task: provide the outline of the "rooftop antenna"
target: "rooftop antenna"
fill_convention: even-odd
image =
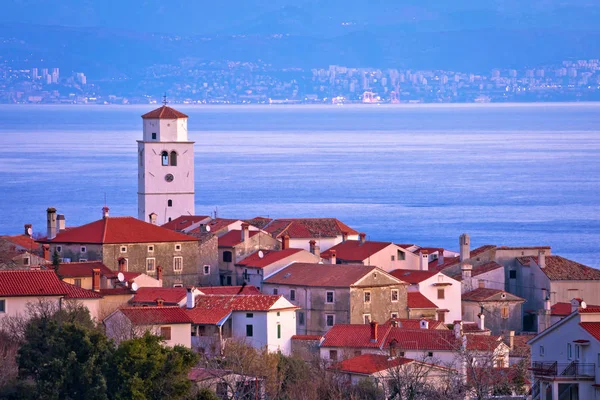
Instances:
[[[164,106],[166,106],[168,102],[167,99],[166,91],[163,96],[163,100],[162,102]]]
[[[106,206],[106,192],[104,192],[104,206]]]

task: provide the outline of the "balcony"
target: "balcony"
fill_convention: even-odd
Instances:
[[[595,379],[596,370],[595,369],[596,365],[593,363],[582,363],[575,361],[569,363],[547,362],[532,362],[532,365],[530,369],[536,377],[561,378],[567,378],[576,380],[583,379]]]

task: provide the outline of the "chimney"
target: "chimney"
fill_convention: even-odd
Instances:
[[[66,223],[65,216],[62,214],[58,214],[57,217],[57,233],[61,233],[60,232],[65,230],[66,228]]]
[[[44,244],[42,247],[42,257],[46,260],[50,260],[50,247],[48,244]]]
[[[472,269],[472,265],[470,264],[462,264],[461,269],[462,273],[462,277],[463,283],[466,279],[470,279],[471,277]]]
[[[249,237],[249,224],[247,223],[242,223],[241,228],[241,242],[245,242]]]
[[[335,264],[337,263],[336,252],[335,250],[330,250],[330,256],[329,260],[330,264]]]
[[[421,250],[420,253],[420,270],[423,271],[428,271],[429,269],[428,265],[429,263],[429,256],[427,251],[425,250]]]
[[[29,237],[31,237],[30,230],[32,230],[32,224],[25,224],[24,227],[24,234]]]
[[[542,269],[546,267],[545,251],[546,250],[540,249],[538,253],[538,264],[541,269],[542,267]]]
[[[470,238],[468,234],[464,233],[464,234],[460,235],[459,241],[460,255],[460,260],[461,262],[470,258]]]
[[[478,322],[478,326],[479,330],[485,330],[485,316],[482,311],[481,313],[478,314],[479,321]]]
[[[426,318],[422,317],[420,321],[420,328],[423,329],[429,329],[429,323]]]
[[[510,350],[513,350],[514,346],[514,341],[515,331],[511,330],[510,332],[509,330],[509,346]]]
[[[366,234],[364,233],[360,233],[359,236],[360,239],[360,243],[361,245],[365,243],[366,239]]]
[[[342,233],[342,242],[344,242],[348,240],[348,232],[344,231]]]
[[[187,309],[191,309],[194,308],[195,304],[195,297],[194,288],[187,288],[186,303],[186,307]]]
[[[282,238],[282,245],[281,249],[284,250],[289,248],[289,242],[290,238],[289,235],[285,234]]]
[[[393,317],[390,321],[390,325],[393,327],[397,327],[398,325],[398,323],[396,319],[394,318]]]
[[[57,231],[56,210],[55,208],[51,207],[50,206],[47,210],[47,239],[51,240],[52,239],[56,237]]]
[[[160,281],[161,282],[161,286],[162,288],[163,271],[163,267],[161,266],[157,266],[157,272],[156,279]]]
[[[102,218],[105,219],[109,217],[109,208],[106,206],[105,205],[102,209]]]
[[[453,330],[456,338],[460,338],[460,337],[464,336],[463,331],[463,322],[461,321],[455,321]]]
[[[373,320],[370,324],[371,330],[371,342],[377,342],[378,336],[378,323],[374,321]]]
[[[320,257],[320,246],[317,246],[315,240],[310,240],[309,243],[309,248],[311,253],[318,257]]]
[[[118,260],[118,271],[121,272],[126,272],[127,270],[127,263],[125,258],[121,257]]]
[[[438,265],[440,265],[444,263],[444,250],[445,249],[441,248],[439,249],[438,250]]]
[[[93,269],[92,284],[92,290],[98,292],[100,289],[100,270],[99,268],[95,268]]]
[[[580,299],[575,298],[571,300],[571,313],[572,313],[578,310],[581,305],[582,301],[581,303]]]
[[[149,214],[149,223],[154,224],[152,225],[157,225],[157,215],[156,213],[153,213]]]
[[[160,298],[157,298],[156,301],[157,306],[159,307],[163,307],[164,305],[164,299]]]

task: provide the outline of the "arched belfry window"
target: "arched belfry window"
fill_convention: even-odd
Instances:
[[[171,151],[170,156],[170,165],[172,166],[176,166],[177,164],[177,153],[175,151]]]
[[[168,166],[169,164],[169,156],[167,151],[163,151],[161,154],[161,159],[163,167],[164,166]]]
[[[173,206],[173,202],[170,198],[168,201],[168,207],[172,207]]]

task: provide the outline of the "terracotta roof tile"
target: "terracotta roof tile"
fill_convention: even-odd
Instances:
[[[324,337],[320,335],[294,335],[290,338],[293,340],[298,340],[315,341],[319,341]]]
[[[243,221],[260,229],[262,229],[271,222],[274,220],[270,218],[257,216],[251,219],[247,219]]]
[[[325,287],[348,287],[358,281],[363,277],[373,271],[384,272],[373,266],[342,264],[294,263],[279,271],[264,280],[264,283],[300,286]]]
[[[13,244],[27,250],[35,251],[40,249],[40,244],[36,241],[30,237],[24,234],[19,235],[11,236],[0,236],[1,239],[5,239]]]
[[[230,225],[240,220],[235,219],[215,218],[205,225],[210,229],[210,234],[217,234],[221,233],[221,231],[225,229]],[[203,233],[202,229],[199,227],[189,231],[190,234],[195,233],[193,234]]]
[[[424,296],[421,292],[407,292],[407,304],[408,308],[413,309],[438,309],[437,305]]]
[[[522,302],[526,300],[502,290],[489,288],[478,288],[474,290],[463,294],[462,295],[462,301],[480,302],[487,301],[515,301]],[[505,294],[505,298],[500,297]]]
[[[430,278],[438,273],[438,271],[425,271],[417,270],[401,269],[397,269],[389,273],[393,276],[401,280],[410,284],[416,284]]]
[[[597,340],[599,340],[600,342],[600,322],[583,322],[579,324],[579,325]]]
[[[162,225],[161,227],[175,231],[182,231],[187,228],[194,224],[202,222],[206,220],[210,220],[210,216],[200,216],[184,215],[177,218]]]
[[[558,256],[545,256],[546,267],[541,269],[551,280],[600,280],[600,270],[595,269],[565,258]],[[530,256],[518,257],[517,260],[523,265],[529,265],[532,261],[537,265],[538,261],[538,257]]]
[[[123,275],[125,283],[135,279],[141,275],[143,274],[140,272],[121,272]],[[114,273],[117,274],[119,273]]]
[[[129,288],[127,287],[115,287],[117,288],[100,289],[99,293],[104,296],[119,295],[132,295],[136,293]]]
[[[347,359],[333,365],[329,368],[342,372],[366,375],[370,375],[392,368],[411,363],[415,360],[399,357],[390,359],[387,355],[373,354],[364,354],[351,358]]]
[[[62,282],[66,292],[65,298],[70,299],[100,299],[104,297],[97,292],[89,290],[64,282]]]
[[[143,119],[174,119],[187,118],[189,117],[185,114],[165,105],[158,108],[143,115],[142,116]]]
[[[164,300],[165,305],[176,305],[187,297],[187,289],[182,287],[180,288],[158,287],[141,287],[136,291],[134,297],[129,301],[132,303],[143,303],[154,304],[159,297]]]
[[[256,287],[252,285],[246,285],[242,286],[223,286],[201,287],[196,288],[206,295],[262,295],[263,293]]]
[[[362,262],[372,256],[389,246],[394,244],[390,242],[384,242],[366,241],[362,244],[360,240],[346,240],[321,253],[321,257],[325,259],[330,259],[332,249],[336,252],[336,256],[338,260],[342,260],[348,262]]]
[[[241,243],[242,243],[241,236],[241,230],[232,230],[218,238],[218,247],[233,247]],[[260,233],[259,231],[249,231],[249,236],[252,237]]]
[[[505,268],[501,265],[494,261],[489,262],[472,268],[471,275],[473,277],[492,271],[501,268]],[[462,273],[459,273],[452,275],[452,278],[457,280],[462,281]]]
[[[392,320],[396,321],[397,327],[411,329],[420,329],[420,323],[421,319],[394,319],[390,318],[384,325],[391,325]],[[447,330],[444,324],[440,321],[432,319],[426,319],[428,323],[428,329],[440,329]]]
[[[371,324],[335,324],[324,336],[324,340],[321,345],[323,347],[337,347],[360,348],[381,348],[391,328],[389,325],[384,325],[378,326],[377,341],[371,341]]]
[[[288,233],[291,239],[298,238],[315,238],[336,237],[341,236],[344,231],[351,235],[356,235],[359,233],[335,218],[295,218],[293,219],[277,219],[266,225],[264,229],[274,237],[278,238]]]
[[[194,308],[185,310],[195,324],[210,325],[215,325],[219,323],[233,311],[267,311],[272,310],[275,303],[283,296],[279,295],[262,295],[240,296],[214,295],[201,295],[196,297],[196,303]]]
[[[87,277],[91,277],[93,273],[93,269],[100,269],[100,274],[109,278],[113,278],[117,276],[117,273],[111,270],[100,261],[91,261],[89,262],[83,262],[61,263],[58,268],[56,272],[60,277],[64,278]]]
[[[302,249],[297,249],[289,248],[291,249],[279,250],[262,250],[263,256],[262,258],[260,257],[258,251],[245,258],[236,263],[236,265],[241,266],[256,268],[264,268],[274,263],[282,260],[293,255],[303,251]]]
[[[191,318],[186,314],[185,310],[177,306],[172,307],[123,307],[119,309],[134,325],[172,324],[191,324]]]
[[[0,271],[0,297],[48,296],[62,296],[67,294],[66,288],[53,270],[7,270],[5,271]]]
[[[600,313],[600,307],[596,306],[589,306],[584,309],[585,308],[579,308],[578,312],[582,314],[589,313]]]
[[[197,241],[197,238],[163,228],[137,219],[132,217],[107,217],[69,230],[60,232],[55,238],[48,241],[51,243],[83,243],[106,244],[145,243],[176,242],[182,242]]]

